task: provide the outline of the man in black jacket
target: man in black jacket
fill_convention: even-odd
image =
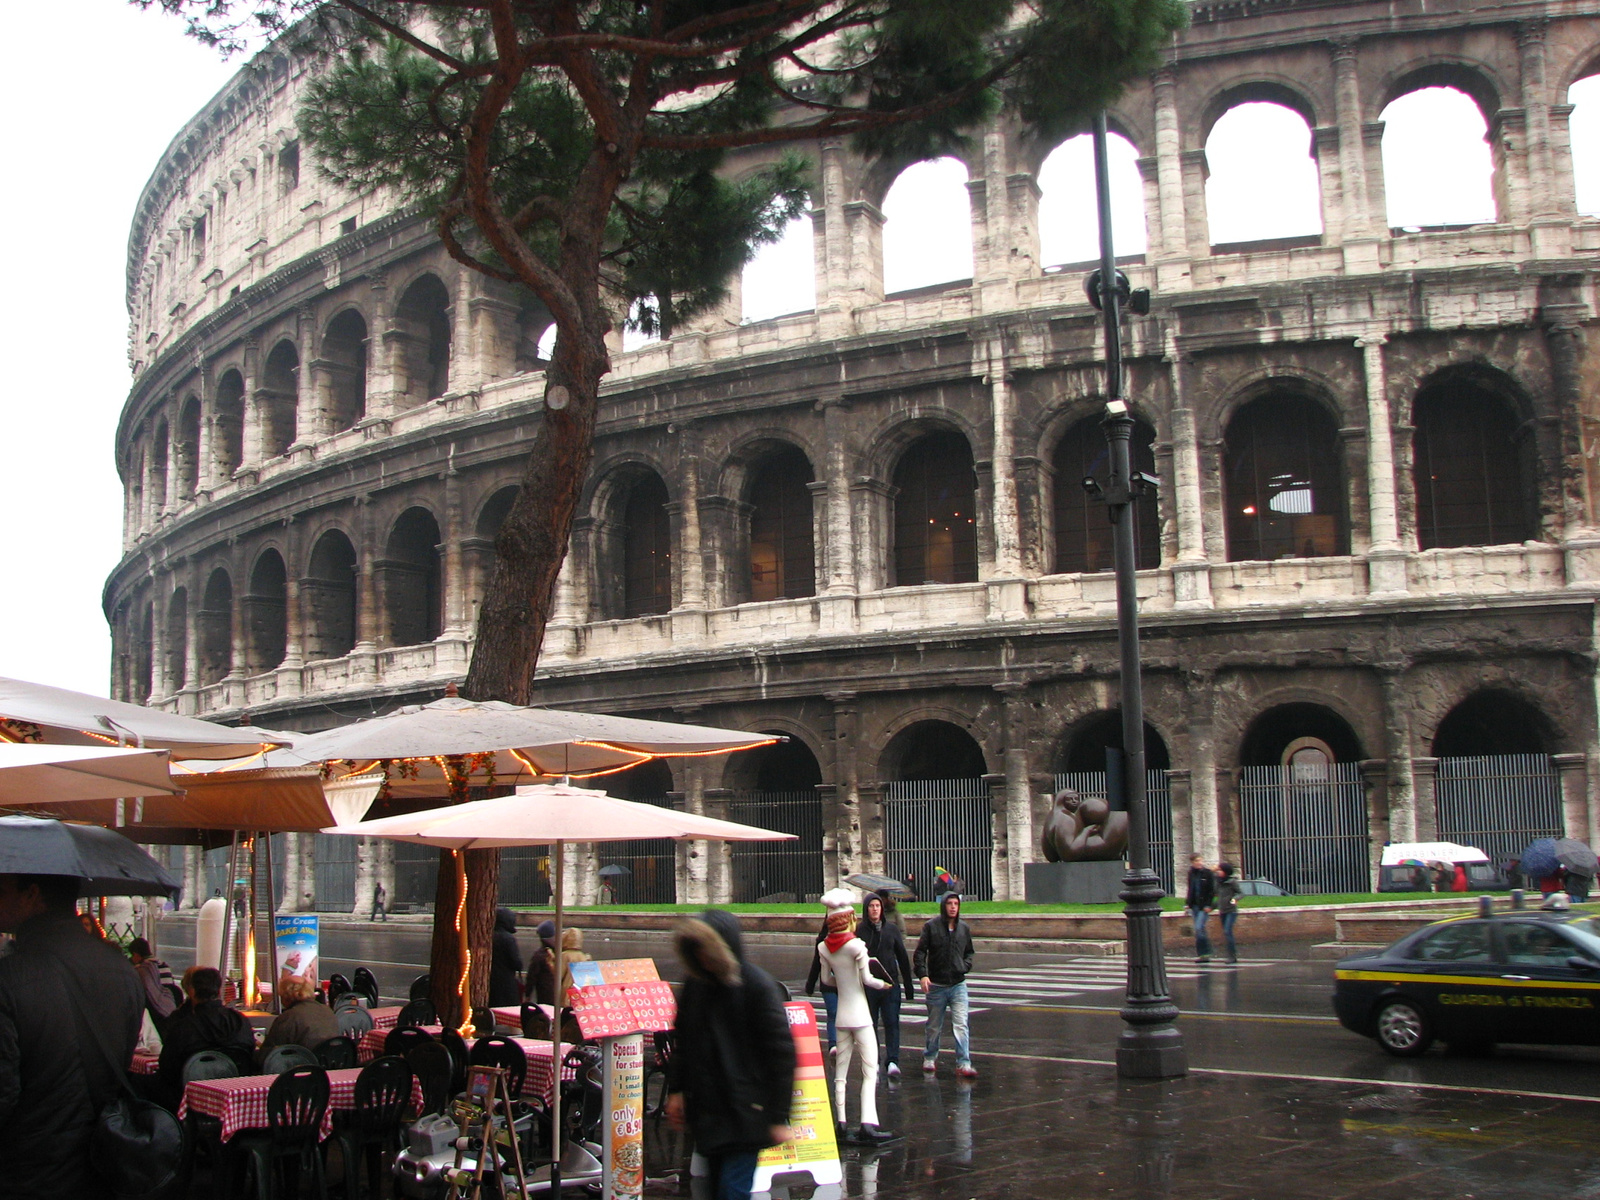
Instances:
[[[676,1025],[677,1042],[667,1068],[667,1115],[675,1128],[689,1127],[696,1151],[710,1163],[713,1200],[748,1200],[759,1151],[790,1140],[789,1120],[796,1060],[793,1038],[777,984],[764,970],[744,961],[738,919],[722,910],[708,910],[702,917],[679,923],[676,947],[689,975],[679,992]]]
[[[974,1077],[977,1073],[971,1063],[968,1030],[969,1001],[965,980],[972,967],[974,949],[969,927],[960,918],[960,896],[958,892],[948,892],[942,897],[940,914],[924,924],[914,956],[914,969],[926,999],[928,1014],[922,1070],[930,1074],[935,1071],[946,1010],[950,1012],[956,1051],[958,1077]]]
[[[1204,864],[1201,854],[1192,854],[1190,858],[1191,865],[1188,875],[1185,905],[1192,919],[1196,946],[1196,963],[1209,963],[1211,950],[1207,929],[1208,917],[1215,903],[1216,883],[1214,872]]]
[[[79,881],[73,877],[0,875],[0,932],[16,933],[14,950],[0,959],[0,1164],[0,1197],[10,1200],[99,1200],[105,1193],[88,1165],[88,1144],[98,1113],[118,1092],[113,1066],[125,1070],[136,1047],[144,1003],[143,989],[129,961],[111,945],[87,932],[75,913]]]
[[[164,1100],[175,1110],[181,1098],[183,1066],[191,1055],[203,1050],[219,1050],[234,1058],[243,1070],[250,1070],[255,1048],[254,1031],[241,1013],[223,1005],[220,999],[222,976],[216,968],[203,967],[187,972],[184,983],[189,1002],[175,1012],[163,1034],[163,1046],[158,1065],[158,1075]]]
[[[517,929],[515,913],[502,906],[497,908],[493,936],[489,988],[489,1000],[491,1007],[516,1006],[522,1002],[523,988],[522,971],[523,965],[516,933]]]

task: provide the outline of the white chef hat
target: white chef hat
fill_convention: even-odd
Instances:
[[[832,889],[820,896],[820,902],[825,908],[829,916],[842,912],[846,913],[853,912],[855,898],[853,893],[847,889],[841,887]]]

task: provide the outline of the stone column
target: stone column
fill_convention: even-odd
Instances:
[[[209,499],[209,493],[221,483],[217,469],[215,428],[216,410],[213,373],[210,364],[202,362],[198,381],[201,416],[197,451],[196,478],[197,500]]]
[[[1403,595],[1408,591],[1406,554],[1399,541],[1393,435],[1383,350],[1387,337],[1379,331],[1357,339],[1356,345],[1363,351],[1364,376],[1367,401],[1367,489],[1370,532],[1369,559],[1369,593],[1373,595]]]
[[[825,536],[817,542],[826,555],[821,574],[822,591],[832,594],[849,594],[857,591],[850,484],[850,458],[845,427],[849,412],[849,402],[842,397],[822,402],[823,427],[826,459],[822,465],[824,474]]]
[[[1358,763],[1364,791],[1368,833],[1368,886],[1375,890],[1377,885],[1383,846],[1389,842],[1401,840],[1398,834],[1394,832],[1393,817],[1389,787],[1394,778],[1386,761],[1381,759],[1366,759]]]
[[[1438,758],[1420,756],[1411,759],[1411,772],[1413,788],[1412,808],[1416,840],[1425,842],[1438,840],[1437,797],[1437,787]]]
[[[871,477],[859,477],[850,484],[854,525],[857,535],[854,547],[856,584],[859,591],[866,592],[894,585],[891,557],[891,503],[897,491],[891,484]]]
[[[1549,353],[1557,411],[1560,415],[1561,460],[1559,476],[1561,491],[1563,532],[1566,541],[1589,540],[1596,536],[1589,481],[1590,462],[1586,449],[1581,414],[1585,411],[1584,346],[1583,306],[1568,296],[1547,296],[1541,310],[1546,322],[1544,334]]]
[[[1589,800],[1586,756],[1582,753],[1554,754],[1552,760],[1557,772],[1562,796],[1565,836],[1589,842],[1595,835],[1592,810]]]
[[[830,748],[835,802],[831,812],[825,809],[825,827],[823,833],[823,849],[825,880],[838,879],[862,868],[860,853],[862,837],[860,764],[857,755],[860,744],[860,716],[857,693],[840,691],[824,694],[832,706],[833,727]]]
[[[682,486],[679,510],[680,536],[675,551],[679,592],[677,608],[700,609],[705,607],[705,577],[700,520],[699,438],[691,428],[683,428],[679,440]]]
[[[185,615],[185,686],[183,690],[188,695],[188,699],[180,702],[180,710],[187,715],[192,713],[195,707],[194,697],[201,685],[200,648],[200,610],[203,604],[203,581],[191,567],[187,581]]]
[[[1527,147],[1526,161],[1530,215],[1536,224],[1543,218],[1560,223],[1574,215],[1575,203],[1559,190],[1551,134],[1550,96],[1547,75],[1547,19],[1541,17],[1517,23],[1516,33],[1519,52],[1520,100],[1524,112]],[[1535,257],[1549,257],[1559,246],[1549,244],[1543,237],[1535,237]]]
[[[152,685],[151,702],[164,699],[173,692],[167,670],[168,662],[167,648],[169,636],[168,624],[170,592],[171,588],[165,572],[152,573],[151,583],[152,605],[152,644],[150,649],[152,665]]]
[[[1021,569],[1020,521],[1015,479],[1015,401],[1008,373],[1003,342],[998,336],[986,342],[986,379],[990,396],[993,443],[992,470],[992,494],[993,570],[995,578],[1007,579],[1019,577]]]
[[[676,892],[680,903],[693,904],[710,904],[710,896],[708,851],[710,843],[702,841],[677,842],[677,869]],[[690,786],[687,779],[683,794],[683,810],[698,815],[706,815],[705,789],[701,786]]]
[[[1209,672],[1191,672],[1187,679],[1191,784],[1191,825],[1189,839],[1190,853],[1200,853],[1209,863],[1221,857],[1221,805],[1226,802],[1226,793],[1220,790],[1214,737],[1215,679]]]
[[[263,459],[263,423],[265,419],[264,407],[259,393],[260,369],[260,352],[258,340],[252,336],[244,341],[242,378],[244,388],[241,439],[241,469],[255,469]]]
[[[1175,514],[1177,557],[1173,565],[1176,607],[1209,608],[1213,604],[1204,534],[1204,502],[1201,484],[1201,465],[1195,413],[1187,404],[1188,391],[1184,378],[1188,360],[1173,347],[1169,352],[1167,360],[1174,406],[1171,413],[1172,439],[1172,476],[1168,491]]]
[[[1378,270],[1376,239],[1380,229],[1379,221],[1370,209],[1358,68],[1357,37],[1341,36],[1332,40],[1332,55],[1335,78],[1335,97],[1338,132],[1338,161],[1343,240],[1350,248],[1346,250],[1347,269]]]
[[[1158,219],[1152,240],[1156,249],[1158,287],[1164,291],[1188,285],[1188,261],[1191,251],[1186,220],[1186,197],[1181,134],[1176,97],[1176,71],[1170,66],[1157,71],[1152,77],[1155,130],[1154,142],[1158,201]]]
[[[319,361],[319,340],[317,336],[315,309],[309,304],[300,306],[296,314],[296,345],[300,366],[297,377],[295,438],[290,448],[291,453],[333,433],[332,416],[331,380],[324,364]]]
[[[1378,667],[1382,691],[1386,763],[1386,791],[1389,826],[1387,841],[1412,842],[1420,840],[1418,828],[1417,791],[1413,775],[1409,698],[1405,689],[1405,664],[1382,664]]]
[[[358,559],[356,569],[356,618],[355,643],[350,654],[350,676],[352,683],[374,683],[377,678],[377,650],[382,637],[380,608],[377,591],[377,555],[374,544],[376,536],[370,527],[373,519],[370,504],[361,501],[356,509],[359,519],[356,539]]]
[[[1204,149],[1181,151],[1179,158],[1183,187],[1183,208],[1186,229],[1185,235],[1189,259],[1206,258],[1210,253],[1210,237],[1205,190],[1208,169]]]
[[[1026,684],[1017,681],[994,685],[1001,698],[1004,773],[1000,778],[998,816],[1003,838],[996,838],[995,900],[1021,900],[1025,898],[1025,864],[1034,858],[1034,833],[1032,815],[1032,778],[1028,750],[1030,735]]]
[[[1192,776],[1189,768],[1172,768],[1168,772],[1173,838],[1172,851],[1175,889],[1187,868],[1189,857],[1193,850],[1193,811]]]
[[[852,303],[850,295],[851,247],[845,212],[848,191],[847,150],[842,139],[823,140],[818,147],[820,196],[814,196],[812,209],[816,306],[819,331],[824,338],[842,336],[852,330]]]

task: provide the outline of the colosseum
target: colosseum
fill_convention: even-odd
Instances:
[[[1600,836],[1600,741],[1595,688],[1600,541],[1595,457],[1600,413],[1600,219],[1579,216],[1568,89],[1600,71],[1600,21],[1571,0],[1419,3],[1197,0],[1161,71],[1130,86],[1109,119],[1137,155],[1147,248],[1124,267],[1155,301],[1128,329],[1137,451],[1161,487],[1141,513],[1139,550],[1153,813],[1161,874],[1195,850],[1306,893],[1369,889],[1383,843],[1448,838],[1512,856],[1534,835]],[[541,660],[539,702],[786,734],[757,756],[651,765],[615,779],[617,793],[783,827],[802,835],[789,851],[628,844],[588,855],[578,898],[598,895],[600,863],[622,864],[619,898],[694,902],[810,894],[848,870],[955,871],[976,897],[1018,898],[1057,779],[1116,794],[1120,743],[1109,525],[1080,482],[1102,470],[1100,335],[1078,265],[1046,262],[1039,171],[1053,150],[1001,125],[983,131],[966,157],[972,277],[885,292],[884,198],[909,163],[865,160],[837,141],[811,144],[813,304],[789,315],[745,321],[736,287],[724,310],[617,356],[603,396],[597,451]],[[457,266],[416,213],[329,185],[296,139],[295,106],[312,66],[268,50],[175,138],[142,194],[128,244],[133,383],[116,436],[126,500],[124,556],[105,586],[116,696],[215,720],[307,731],[433,697],[464,675],[495,537],[540,414],[547,315],[535,300]],[[1385,107],[1423,88],[1453,88],[1481,113],[1492,166],[1493,217],[1471,225],[1390,227],[1384,178]],[[1266,102],[1303,119],[1320,202],[1320,230],[1271,240],[1217,242],[1207,215],[1208,137],[1234,108]],[[289,907],[361,904],[350,850],[305,836],[292,850]],[[432,854],[376,865],[399,903],[431,900]],[[542,885],[532,858],[505,885],[531,897]]]

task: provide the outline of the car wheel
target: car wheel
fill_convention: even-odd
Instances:
[[[1386,1052],[1399,1057],[1410,1057],[1422,1054],[1430,1047],[1434,1039],[1429,1022],[1419,1007],[1411,1000],[1395,999],[1387,1002],[1379,1009],[1376,1022],[1378,1043]]]

